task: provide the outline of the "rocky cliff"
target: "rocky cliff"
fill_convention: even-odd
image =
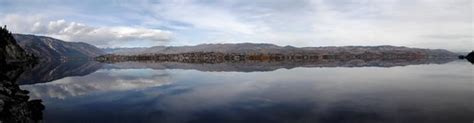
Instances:
[[[13,123],[22,123],[37,122],[42,119],[42,112],[45,108],[41,101],[42,100],[30,100],[28,95],[28,91],[20,89],[20,88],[16,81],[21,74],[28,69],[31,69],[35,64],[24,64],[20,65],[14,64],[8,64],[1,67],[0,72],[0,122]]]
[[[20,88],[16,81],[22,73],[28,69],[31,69],[36,63],[36,59],[34,56],[27,53],[18,45],[13,37],[9,31],[4,27],[0,29],[0,122],[34,122],[38,121],[42,119],[42,110],[44,110],[44,106],[41,104],[41,100],[29,100],[28,91],[22,90]]]

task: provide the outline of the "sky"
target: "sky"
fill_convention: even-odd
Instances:
[[[336,46],[359,45],[369,46],[382,45],[389,45],[428,48],[440,48],[458,52],[474,50],[474,32],[473,11],[474,2],[470,0],[0,0],[0,24],[5,25],[15,33],[22,33],[49,36],[67,41],[84,42],[100,47],[146,47],[162,45],[170,46],[193,45],[208,43],[240,43],[244,42],[277,44],[282,46],[289,45],[300,47],[317,46]]]

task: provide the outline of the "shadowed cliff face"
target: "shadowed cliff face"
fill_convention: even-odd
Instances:
[[[42,105],[41,100],[29,100],[28,91],[21,90],[16,82],[16,81],[23,72],[34,67],[35,63],[23,62],[24,63],[6,64],[2,64],[0,71],[0,122],[34,122],[38,121],[42,119],[42,110],[44,110],[44,106]]]
[[[473,64],[474,64],[474,51],[470,53],[466,56],[465,57],[467,60]]]
[[[35,66],[37,60],[34,56],[27,53],[18,45],[13,37],[9,31],[5,27],[0,29],[0,122],[20,122],[24,123],[29,122],[36,122],[42,119],[42,110],[44,110],[44,106],[41,104],[41,100],[33,100],[29,101],[28,91],[22,90],[20,88],[16,81],[23,72]]]
[[[35,65],[31,64],[11,65],[6,66],[1,66],[5,68],[0,69],[0,122],[36,122],[42,119],[42,111],[45,107],[42,105],[41,100],[29,100],[28,91],[19,89],[19,86],[15,82],[18,78],[25,70],[30,69]]]

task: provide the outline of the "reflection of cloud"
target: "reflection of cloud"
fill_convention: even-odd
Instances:
[[[132,70],[103,70],[84,77],[104,76],[99,82],[110,80],[115,82],[108,82],[98,87],[110,89],[111,93],[100,93],[68,98],[61,100],[45,100],[50,109],[62,109],[67,108],[67,110],[51,110],[49,115],[50,121],[89,120],[105,120],[110,122],[123,120],[129,122],[188,122],[192,121],[201,122],[228,122],[235,121],[244,122],[248,121],[275,122],[349,122],[354,121],[371,122],[412,121],[427,122],[432,120],[447,121],[455,120],[456,121],[471,120],[474,110],[474,106],[471,102],[473,95],[471,69],[465,66],[464,62],[456,62],[443,65],[423,65],[402,67],[382,68],[369,67],[363,68],[309,68],[281,69],[269,72],[254,72],[250,73],[236,72],[204,72],[193,70],[165,70],[173,79],[173,85],[151,88],[142,88],[138,91],[114,91],[123,89],[115,77],[130,84],[136,81],[170,77],[160,77],[164,71],[144,69]],[[90,79],[82,78],[82,81],[56,82],[31,86],[24,86],[30,91],[47,85],[57,88],[56,84],[78,84],[83,82],[94,85],[94,82],[86,82]],[[47,93],[56,91],[33,91],[33,93],[46,93],[41,96],[48,97]],[[113,117],[118,119],[102,119],[97,117]],[[99,90],[90,89],[94,92],[103,92]],[[102,87],[108,85],[113,87]]]
[[[164,95],[163,99],[158,102],[164,112],[177,120],[201,120],[238,119],[240,121],[260,119],[270,121],[280,121],[285,120],[298,121],[302,120],[334,122],[343,121],[368,121],[379,122],[401,120],[399,121],[419,120],[423,121],[432,118],[440,120],[449,120],[437,117],[444,116],[461,120],[474,111],[474,105],[468,103],[472,96],[472,78],[467,69],[457,70],[452,68],[461,68],[459,63],[453,63],[449,65],[431,65],[385,68],[299,68],[288,70],[283,69],[270,72],[243,73],[233,72],[216,73],[212,72],[182,72],[175,76],[189,75],[183,79],[200,77],[205,79],[194,79],[188,84],[193,84],[191,91],[177,95]],[[426,75],[445,76],[442,78],[426,77]],[[447,112],[464,112],[460,114],[452,114]],[[464,107],[464,111],[456,111],[460,107]],[[461,75],[455,75],[451,73],[458,73]],[[183,78],[172,77],[179,80]],[[419,119],[409,119],[414,117]]]
[[[70,96],[76,96],[85,95],[93,93],[104,92],[117,91],[138,90],[146,88],[160,86],[170,84],[170,79],[167,73],[162,71],[142,70],[101,70],[86,76],[80,77],[71,77],[62,79],[48,83],[37,84],[33,85],[25,85],[20,88],[25,89],[31,92],[31,98],[43,98],[47,97],[58,98],[64,99]]]

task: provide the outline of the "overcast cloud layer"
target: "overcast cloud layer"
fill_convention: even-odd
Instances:
[[[162,0],[113,0],[109,1],[87,0],[0,0],[0,24],[8,25],[10,29],[17,33],[26,33],[50,36],[69,41],[82,41],[101,47],[129,47],[163,45],[193,45],[203,43],[232,43],[243,42],[272,43],[280,45],[307,46],[380,45],[398,45],[427,48],[442,48],[457,51],[469,51],[474,49],[473,30],[473,9],[474,3],[470,0],[214,0]]]

